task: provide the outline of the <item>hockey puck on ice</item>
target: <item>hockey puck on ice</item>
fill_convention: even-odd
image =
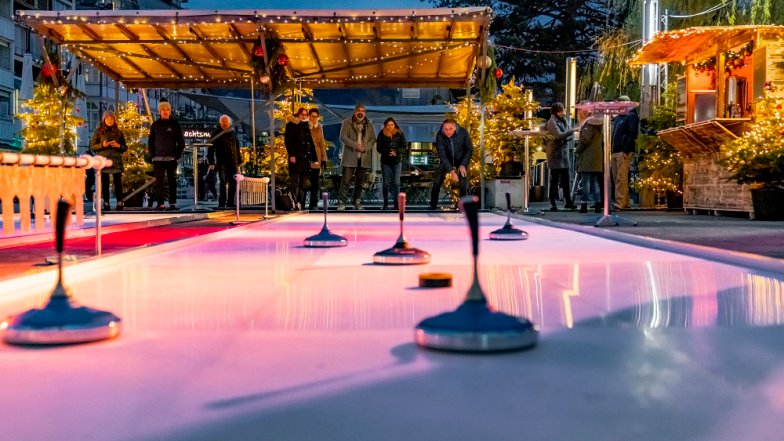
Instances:
[[[445,273],[424,273],[419,275],[419,287],[424,288],[431,288],[452,287],[452,278],[451,274]]]

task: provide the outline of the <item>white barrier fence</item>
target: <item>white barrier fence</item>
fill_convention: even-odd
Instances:
[[[35,216],[35,230],[43,233],[45,226],[43,221],[46,210],[55,214],[58,199],[63,198],[72,206],[76,214],[76,225],[84,225],[84,210],[82,202],[85,190],[85,169],[92,168],[98,171],[97,175],[96,188],[100,188],[99,175],[101,169],[111,166],[113,162],[100,156],[93,157],[86,155],[79,157],[69,157],[8,153],[0,153],[0,198],[2,202],[3,235],[14,235],[14,199],[18,198],[21,232],[26,233],[31,231],[33,225],[31,211]],[[71,224],[69,215],[67,225]]]

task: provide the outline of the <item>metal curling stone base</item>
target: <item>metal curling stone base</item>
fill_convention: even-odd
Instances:
[[[431,261],[431,257],[429,253],[413,247],[404,247],[395,245],[397,246],[378,252],[373,257],[373,262],[377,264],[402,265],[407,265],[426,264]]]
[[[51,299],[45,307],[40,309],[32,309],[8,319],[0,324],[2,331],[2,339],[6,342],[12,344],[43,345],[50,345],[82,343],[113,338],[119,335],[122,327],[121,319],[109,312],[99,310],[74,304],[68,297],[57,297]]]
[[[321,231],[321,232],[313,236],[307,238],[303,241],[304,247],[343,247],[348,245],[347,238],[331,233],[325,226]]]
[[[494,231],[490,233],[489,238],[493,240],[526,240],[528,237],[528,233],[524,231],[511,226],[505,226],[502,228]]]
[[[526,319],[498,312],[493,312],[489,309],[484,301],[466,301],[457,310],[423,320],[415,329],[415,339],[418,345],[432,349],[463,352],[490,352],[520,350],[530,348],[536,345],[538,340],[538,329],[533,323]]]

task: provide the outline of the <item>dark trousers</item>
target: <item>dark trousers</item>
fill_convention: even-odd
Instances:
[[[433,186],[431,190],[431,194],[430,207],[434,208],[437,206],[440,193],[443,182],[446,176],[449,172],[443,167],[439,167],[435,173],[434,178]],[[459,172],[456,172],[458,176],[459,188],[459,194],[461,198],[469,193],[469,183],[467,177],[461,176]]]
[[[289,171],[289,191],[293,200],[296,204],[297,202],[301,203],[304,199],[305,187],[305,182],[309,176],[309,171]]]
[[[237,183],[234,177],[234,175],[238,173],[237,167],[233,165],[216,165],[220,182],[219,195],[218,203],[221,207],[226,206],[228,200],[228,205],[232,206],[236,204],[235,197],[236,199],[236,189]]]
[[[101,184],[102,190],[102,198],[105,206],[109,204],[110,196],[110,184],[109,179],[111,175],[114,183],[115,195],[116,199],[118,203],[122,203],[123,194],[122,191],[122,171],[117,173],[102,173],[102,180]]]
[[[319,198],[319,191],[320,189],[319,180],[321,169],[319,168],[315,169],[311,168],[309,173],[310,193],[309,209],[315,209]],[[303,195],[303,199],[301,203],[304,207],[304,192]]]
[[[176,173],[177,167],[177,161],[154,161],[153,163],[155,179],[156,179],[156,190],[157,202],[160,207],[164,204],[166,190],[166,186],[168,183],[168,197],[170,205],[175,205],[177,197],[177,177]]]
[[[343,202],[345,200],[348,190],[349,185],[354,178],[354,189],[352,202],[353,200],[355,202],[362,197],[362,187],[367,169],[362,167],[342,167],[342,174],[339,197],[339,202]]]
[[[88,202],[93,202],[93,194],[94,192],[93,187],[95,184],[95,169],[90,168],[85,170],[86,179],[85,180],[85,194]]]
[[[397,198],[400,191],[400,178],[402,163],[391,165],[381,164],[382,178],[382,190],[384,205],[387,205],[390,188],[394,202],[394,205],[397,206]]]
[[[549,198],[552,206],[556,206],[556,201],[558,198],[558,188],[559,182],[563,192],[566,206],[572,206],[573,204],[570,193],[569,184],[569,170],[565,168],[563,169],[550,169],[550,175]]]

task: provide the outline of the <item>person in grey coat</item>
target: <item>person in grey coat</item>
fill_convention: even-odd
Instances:
[[[361,201],[362,187],[367,170],[372,167],[372,153],[376,144],[376,135],[373,122],[366,117],[366,107],[358,103],[355,107],[353,116],[343,121],[340,133],[340,139],[343,145],[341,162],[342,170],[342,175],[339,193],[338,210],[345,210],[345,200],[349,185],[354,179],[354,192],[353,197],[354,209],[361,210]]]
[[[561,103],[554,103],[551,107],[551,116],[546,125],[546,129],[550,136],[546,143],[546,153],[548,166],[550,173],[549,197],[551,205],[550,211],[558,211],[556,204],[556,200],[558,197],[558,189],[559,181],[563,191],[565,202],[565,209],[575,209],[569,190],[569,163],[567,151],[567,143],[573,136],[574,130],[568,128],[565,114],[564,105]]]
[[[578,144],[575,150],[577,169],[582,179],[581,213],[587,213],[588,203],[593,202],[594,212],[600,212],[602,207],[601,186],[600,182],[603,175],[603,151],[602,147],[603,137],[603,120],[601,116],[595,116],[590,112],[585,112],[583,117]]]

